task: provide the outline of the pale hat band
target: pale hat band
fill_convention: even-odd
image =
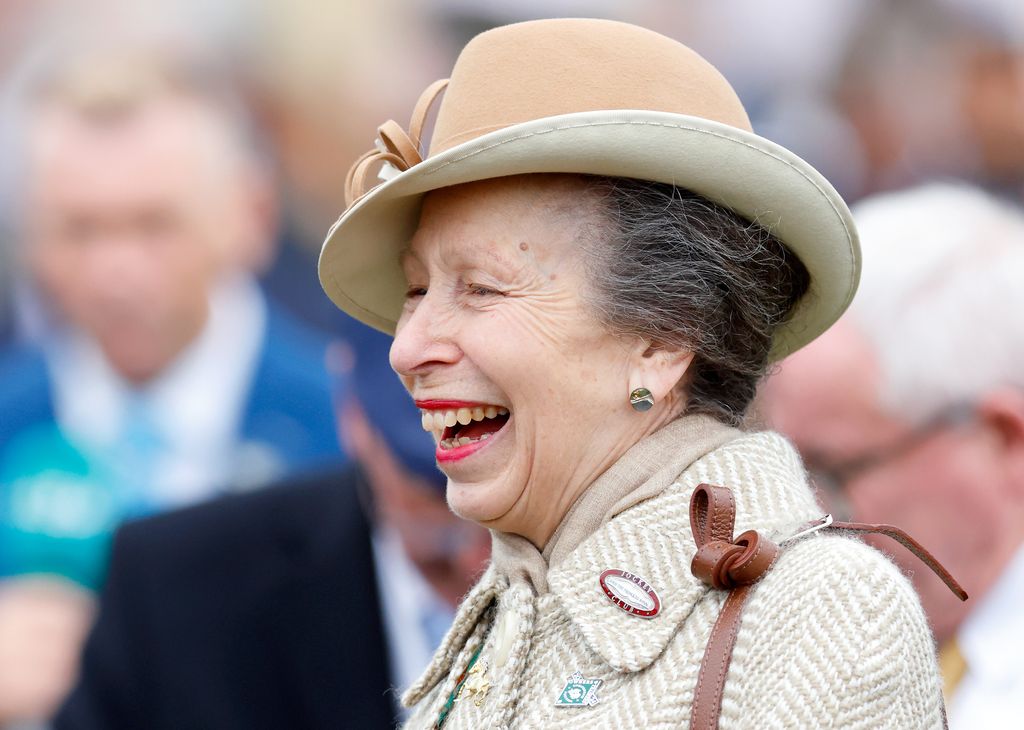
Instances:
[[[494,29],[475,37],[459,56],[449,81],[434,82],[419,98],[407,132],[393,120],[380,126],[376,146],[353,164],[346,184],[347,209],[329,232],[320,257],[320,278],[325,291],[341,309],[371,326],[393,334],[406,288],[398,258],[416,228],[422,195],[434,189],[496,177],[533,173],[575,173],[644,179],[678,185],[725,206],[770,231],[801,259],[811,276],[810,289],[777,332],[770,357],[777,360],[815,338],[844,312],[857,286],[861,257],[849,210],[833,187],[810,165],[786,149],[753,133],[739,98],[720,73],[692,50],[652,31],[622,23],[601,20],[561,19],[526,22]],[[430,107],[441,96],[428,155],[421,154],[422,134]],[[383,184],[371,186],[380,167]]]

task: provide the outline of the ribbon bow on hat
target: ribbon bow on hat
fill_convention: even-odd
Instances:
[[[394,120],[387,120],[379,127],[375,147],[359,157],[348,172],[345,189],[346,205],[350,206],[379,183],[368,184],[368,176],[374,164],[383,163],[377,178],[385,181],[421,162],[423,158],[420,152],[421,136],[426,116],[432,104],[448,85],[448,78],[434,82],[422,93],[411,116],[408,133]]]

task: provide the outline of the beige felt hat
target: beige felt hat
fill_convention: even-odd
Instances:
[[[660,34],[624,23],[587,19],[552,19],[508,25],[478,35],[462,50],[449,80],[430,85],[416,106],[408,133],[392,120],[380,126],[377,147],[360,158],[349,173],[346,210],[328,233],[319,261],[319,276],[327,295],[344,311],[371,326],[393,334],[406,290],[398,256],[416,229],[422,196],[430,190],[484,179],[527,173],[578,173],[635,178],[675,184],[721,204],[767,228],[797,254],[811,274],[811,287],[776,336],[771,356],[775,361],[804,345],[829,327],[849,305],[859,279],[860,255],[855,229],[847,206],[831,185],[811,166],[786,149],[753,133],[747,115],[734,91],[718,71],[694,51]],[[420,136],[429,108],[442,92],[428,155],[421,157]]]

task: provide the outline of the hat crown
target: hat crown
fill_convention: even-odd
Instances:
[[[499,129],[540,118],[587,111],[630,109],[657,111],[695,116],[751,131],[749,118],[731,85],[710,63],[686,46],[653,31],[625,23],[593,19],[547,19],[504,26],[482,33],[471,40],[459,55],[437,115],[429,156],[434,156],[471,139]]]

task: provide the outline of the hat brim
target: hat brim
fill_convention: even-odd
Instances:
[[[775,335],[770,359],[778,360],[816,338],[842,315],[852,299],[860,276],[860,251],[850,211],[836,190],[812,166],[784,148],[753,133],[697,117],[640,110],[611,110],[586,112],[542,118],[485,134],[427,159],[370,191],[349,208],[328,232],[319,260],[319,275],[324,290],[339,309],[375,328],[393,335],[402,307],[406,285],[399,261],[417,226],[422,196],[431,190],[485,179],[531,173],[576,173],[644,179],[677,185],[727,207],[766,228],[800,258],[810,274],[810,289]]]

